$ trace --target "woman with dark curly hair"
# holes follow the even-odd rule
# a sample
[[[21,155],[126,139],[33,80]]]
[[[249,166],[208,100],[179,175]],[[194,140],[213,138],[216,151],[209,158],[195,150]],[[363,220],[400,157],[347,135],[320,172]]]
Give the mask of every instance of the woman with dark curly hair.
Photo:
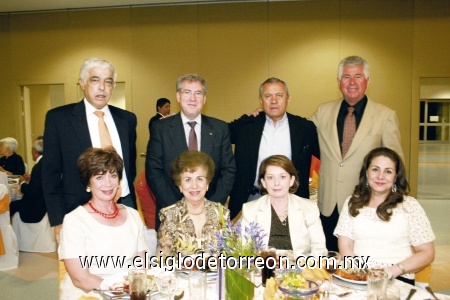
[[[360,172],[359,183],[355,188],[353,195],[346,200],[334,233],[338,238],[339,252],[344,256],[369,256],[369,267],[374,268],[380,267],[387,268],[394,276],[403,281],[414,284],[414,273],[422,269],[434,260],[434,246],[433,241],[435,237],[428,219],[423,209],[415,198],[408,196],[409,188],[404,165],[399,155],[389,148],[380,147],[370,151],[365,158]]]

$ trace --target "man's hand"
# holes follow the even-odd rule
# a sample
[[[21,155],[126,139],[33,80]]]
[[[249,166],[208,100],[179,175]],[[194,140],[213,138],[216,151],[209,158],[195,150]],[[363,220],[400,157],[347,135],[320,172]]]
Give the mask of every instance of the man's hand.
[[[261,108],[257,108],[256,110],[248,114],[247,115],[247,116],[251,116],[256,117],[260,114],[259,113],[263,111],[263,109]]]
[[[55,238],[58,244],[60,243],[60,233],[62,228],[62,224],[55,226],[54,227]]]
[[[19,177],[19,184],[23,183],[24,182],[29,183],[31,177],[30,174],[26,173],[24,175]]]

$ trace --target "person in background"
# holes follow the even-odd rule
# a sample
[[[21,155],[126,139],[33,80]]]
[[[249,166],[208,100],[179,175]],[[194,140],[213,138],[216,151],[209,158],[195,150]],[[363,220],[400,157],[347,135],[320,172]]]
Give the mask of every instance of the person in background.
[[[221,221],[229,221],[229,210],[221,204],[207,200],[205,197],[214,174],[214,163],[210,156],[203,152],[197,151],[184,151],[173,164],[171,169],[172,179],[175,184],[183,195],[182,199],[174,204],[162,209],[159,213],[161,224],[158,231],[158,242],[156,254],[165,256],[172,255],[177,256],[179,252],[183,255],[191,255],[206,249],[210,245],[214,244],[215,240],[214,234],[221,228]]]
[[[292,161],[297,171],[299,184],[295,194],[304,198],[309,198],[309,179],[312,156],[320,158],[318,138],[314,123],[306,119],[286,112],[287,107],[291,99],[287,83],[277,78],[269,78],[261,84],[259,91],[259,101],[264,113],[259,113],[256,117],[245,115],[229,124],[231,142],[235,144],[236,178],[230,197],[229,207],[231,212],[231,218],[234,219],[240,212],[244,203],[261,197],[259,189],[258,168],[263,160],[272,155],[284,155]]]
[[[84,98],[80,102],[66,105],[48,111],[46,118],[44,135],[45,147],[43,158],[43,169],[45,173],[43,177],[43,189],[50,222],[55,228],[56,241],[59,241],[59,232],[64,216],[77,207],[86,203],[90,198],[90,194],[86,192],[85,187],[79,178],[76,163],[79,156],[88,148],[93,147],[98,148],[112,145],[124,161],[124,172],[118,194],[119,202],[135,208],[135,195],[133,183],[136,175],[136,130],[137,120],[135,114],[108,104],[114,88],[117,75],[114,66],[107,61],[99,58],[89,58],[84,61],[81,67],[79,83],[84,93]]]
[[[165,98],[159,98],[156,103],[156,111],[157,111],[156,115],[152,117],[149,121],[149,126],[148,124],[149,129],[149,133],[150,133],[152,124],[156,121],[163,117],[170,115],[170,109],[171,103],[169,99]]]
[[[18,144],[17,140],[11,137],[7,137],[0,140],[0,156],[2,156],[0,159],[0,171],[5,172],[9,175],[24,175],[25,171],[25,164],[21,156],[16,153],[18,148]]]
[[[433,241],[435,237],[425,212],[416,199],[408,195],[409,187],[406,177],[405,167],[400,156],[394,151],[384,146],[371,150],[364,159],[359,176],[359,182],[352,195],[345,200],[334,234],[338,237],[339,251],[342,256],[364,256],[369,257],[369,268],[388,268],[392,275],[403,281],[414,285],[414,273],[429,265],[434,259],[435,251]]]
[[[178,79],[176,85],[177,92],[176,97],[181,109],[180,113],[168,118],[162,119],[152,125],[150,138],[148,143],[146,157],[146,178],[149,185],[156,198],[157,210],[156,217],[160,209],[176,203],[182,196],[178,187],[172,182],[170,173],[171,165],[181,153],[187,150],[196,150],[205,152],[213,159],[215,166],[215,172],[206,195],[209,200],[216,202],[225,203],[229,195],[234,182],[236,169],[229,134],[228,125],[223,121],[201,114],[203,106],[206,102],[207,87],[204,79],[196,74],[185,74]],[[156,230],[159,225],[159,219],[157,218]]]
[[[144,260],[146,251],[148,250],[144,235],[144,225],[138,212],[134,209],[115,202],[115,196],[120,184],[123,172],[123,160],[113,148],[102,149],[98,148],[89,148],[80,155],[77,163],[80,179],[90,197],[89,201],[65,215],[61,233],[61,238],[58,251],[59,259],[64,261],[67,273],[60,284],[60,299],[77,299],[87,291],[97,289],[106,290],[114,283],[111,279],[117,279],[117,274],[128,271],[129,265],[133,266],[134,257],[139,256]],[[124,257],[123,266],[119,267],[111,262],[108,266],[98,264],[95,258],[99,259],[103,257],[120,258]],[[81,263],[88,261],[94,262],[90,268],[82,267]]]
[[[389,108],[373,101],[367,97],[366,90],[370,80],[370,68],[366,60],[358,56],[348,56],[341,61],[338,68],[338,85],[344,99],[321,104],[311,118],[317,128],[321,157],[319,180],[318,202],[322,221],[326,237],[328,250],[338,251],[337,240],[333,233],[345,200],[352,192],[354,187],[358,182],[358,177],[355,171],[360,169],[363,159],[369,151],[377,147],[384,146],[393,149],[403,158],[403,154],[401,146],[399,126],[396,112]]]
[[[17,212],[19,212],[22,222],[27,223],[36,223],[40,222],[47,212],[42,186],[42,178],[43,174],[42,167],[42,157],[44,145],[42,140],[36,140],[34,143],[31,151],[33,159],[36,163],[32,170],[29,183],[22,177],[19,180],[20,186],[20,190],[23,195],[22,200],[12,201],[10,205],[10,213],[11,217]]]
[[[296,169],[290,160],[285,155],[273,155],[263,160],[260,166],[258,180],[260,188],[264,195],[259,199],[244,204],[242,210],[242,220],[244,226],[252,222],[259,223],[267,234],[265,244],[275,247],[278,249],[293,250],[296,256],[303,255],[321,255],[326,252],[325,237],[321,223],[319,210],[315,201],[299,197],[294,194],[299,185],[298,175]]]

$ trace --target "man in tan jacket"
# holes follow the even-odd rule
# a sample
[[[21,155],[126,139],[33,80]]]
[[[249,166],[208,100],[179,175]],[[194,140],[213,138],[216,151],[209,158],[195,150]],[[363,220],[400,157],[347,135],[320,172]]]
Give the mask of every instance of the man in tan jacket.
[[[311,118],[317,127],[321,157],[321,164],[319,178],[319,207],[321,214],[321,218],[327,241],[327,250],[338,250],[337,238],[332,235],[345,199],[352,194],[355,186],[358,182],[359,174],[364,158],[369,151],[377,147],[384,146],[390,148],[398,153],[403,159],[403,152],[401,147],[399,127],[396,112],[385,106],[370,100],[365,94],[370,78],[370,70],[367,61],[357,56],[350,56],[340,62],[338,72],[338,85],[345,99],[321,104]],[[344,156],[341,148],[344,140],[344,124],[349,107],[353,107],[356,124],[356,132]]]

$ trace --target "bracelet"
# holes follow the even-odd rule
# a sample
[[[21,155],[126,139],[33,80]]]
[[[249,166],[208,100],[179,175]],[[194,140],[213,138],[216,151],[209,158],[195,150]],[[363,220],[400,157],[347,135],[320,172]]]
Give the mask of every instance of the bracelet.
[[[400,275],[407,273],[406,272],[405,267],[400,263],[395,264],[401,269],[402,273]]]

